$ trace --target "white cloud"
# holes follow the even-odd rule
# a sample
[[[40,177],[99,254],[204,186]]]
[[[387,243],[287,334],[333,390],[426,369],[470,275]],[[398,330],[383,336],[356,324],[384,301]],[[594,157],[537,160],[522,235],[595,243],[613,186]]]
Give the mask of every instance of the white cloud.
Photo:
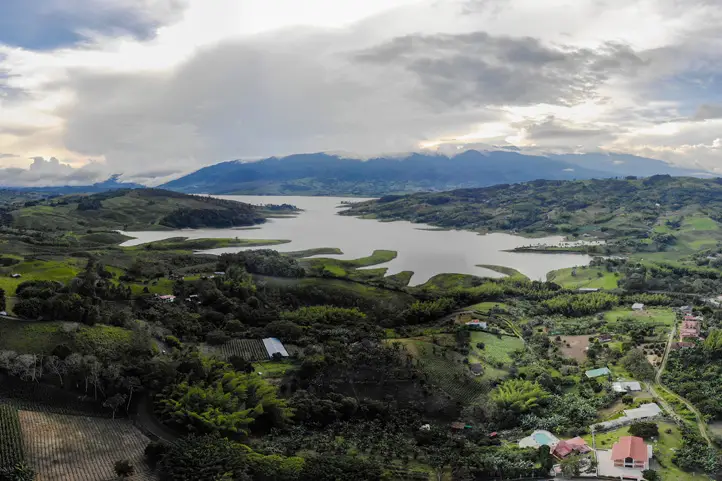
[[[63,178],[63,163],[77,168],[92,161],[90,172],[117,173],[152,182],[222,160],[325,150],[345,150],[362,154],[464,145],[515,145],[531,151],[577,152],[604,149],[652,156],[687,166],[717,167],[720,163],[718,106],[722,105],[722,34],[717,26],[722,19],[722,5],[712,0],[691,0],[682,7],[676,0],[546,0],[370,0],[364,3],[348,0],[221,0],[208,1],[94,0],[88,11],[109,4],[108,11],[127,11],[135,23],[112,23],[108,17],[77,14],[56,37],[57,48],[19,48],[0,44],[0,151],[14,154],[0,157],[0,167],[27,167],[32,157],[63,159],[28,171]],[[82,26],[80,44],[69,35]]]

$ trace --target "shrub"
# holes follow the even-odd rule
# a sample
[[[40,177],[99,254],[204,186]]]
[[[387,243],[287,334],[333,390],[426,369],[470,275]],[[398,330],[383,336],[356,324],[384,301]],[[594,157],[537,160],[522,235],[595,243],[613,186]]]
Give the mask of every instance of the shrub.
[[[122,478],[126,478],[132,476],[135,472],[135,468],[128,459],[123,459],[125,460],[120,460],[115,463],[114,466],[115,473]]]

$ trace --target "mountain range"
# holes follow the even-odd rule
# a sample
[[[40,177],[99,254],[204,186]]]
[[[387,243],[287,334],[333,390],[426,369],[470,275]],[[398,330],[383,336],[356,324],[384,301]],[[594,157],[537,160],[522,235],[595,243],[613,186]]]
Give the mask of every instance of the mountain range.
[[[381,157],[363,160],[325,153],[296,154],[284,157],[272,157],[256,161],[227,161],[208,166],[157,187],[184,193],[280,195],[336,195],[379,196],[387,194],[442,191],[523,182],[540,179],[551,180],[576,180],[633,176],[644,177],[661,174],[676,176],[711,177],[713,173],[676,167],[660,160],[624,154],[595,153],[550,155],[530,155],[508,150],[484,151],[468,150],[453,156],[423,153]],[[105,181],[90,185],[34,187],[7,187],[16,192],[35,193],[45,196],[104,192],[119,189],[144,188],[141,184],[120,181],[120,175],[113,175]]]
[[[454,156],[414,153],[401,157],[381,157],[364,160],[353,159],[324,153],[300,154],[280,158],[273,157],[257,161],[228,161],[209,166],[167,183],[159,187],[186,193],[237,194],[350,195],[367,196],[425,191],[438,191],[515,183],[539,179],[566,180],[634,176],[645,177],[658,174],[678,176],[712,176],[708,173],[675,167],[662,161],[624,154],[604,154],[600,153],[536,156],[502,150],[487,152],[469,150]]]

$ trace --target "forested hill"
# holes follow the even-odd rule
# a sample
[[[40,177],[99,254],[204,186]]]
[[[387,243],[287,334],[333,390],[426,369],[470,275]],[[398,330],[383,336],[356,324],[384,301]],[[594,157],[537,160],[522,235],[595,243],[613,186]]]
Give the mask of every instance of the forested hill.
[[[274,157],[254,162],[231,161],[209,166],[160,187],[188,193],[233,194],[343,195],[376,196],[392,193],[407,193],[481,187],[504,183],[512,183],[543,179],[565,180],[618,177],[629,175],[647,176],[656,174],[695,175],[694,171],[677,168],[658,160],[625,155],[605,154],[585,154],[558,158],[528,155],[517,152],[502,151],[482,152],[470,150],[451,157],[441,155],[416,153],[401,157],[379,157],[363,161],[322,153],[293,155],[281,158]]]
[[[671,236],[688,219],[706,219],[711,225],[708,230],[719,230],[717,223],[722,219],[722,179],[701,179],[661,175],[642,179],[633,178],[574,181],[552,181],[542,180],[519,184],[508,184],[476,189],[464,189],[438,193],[422,193],[403,196],[386,196],[377,200],[355,204],[342,214],[390,220],[405,220],[443,227],[493,231],[518,231],[530,234],[555,233],[588,233],[599,237],[628,236],[641,238]]]
[[[188,228],[248,226],[264,222],[266,213],[256,207],[245,203],[198,196],[194,196],[158,189],[136,189],[132,190],[118,190],[89,195],[73,195],[26,202],[19,207],[4,213],[2,217],[4,224],[19,228],[38,230],[65,230],[78,232],[92,228],[100,228],[129,230],[175,228]]]

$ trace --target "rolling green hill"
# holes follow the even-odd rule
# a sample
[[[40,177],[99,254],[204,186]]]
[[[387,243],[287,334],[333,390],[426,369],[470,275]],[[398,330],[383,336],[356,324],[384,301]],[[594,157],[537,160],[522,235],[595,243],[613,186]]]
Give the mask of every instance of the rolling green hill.
[[[715,245],[722,237],[719,223],[722,219],[722,179],[701,179],[661,175],[642,179],[635,178],[571,181],[550,181],[542,180],[519,184],[508,184],[476,189],[463,189],[439,193],[425,193],[402,196],[386,196],[376,200],[355,204],[342,214],[387,220],[405,220],[447,228],[458,228],[487,232],[491,231],[512,232],[530,236],[555,235],[588,236],[616,242],[617,246],[628,250],[653,252],[668,250],[679,250],[687,253]]]
[[[192,228],[221,228],[252,225],[264,222],[267,213],[256,207],[243,203],[206,197],[188,195],[157,189],[135,189],[133,190],[120,190],[90,195],[73,195],[38,201],[27,202],[24,207],[11,211],[13,227],[34,230],[62,230],[80,232],[90,229],[112,229],[135,230]]]

